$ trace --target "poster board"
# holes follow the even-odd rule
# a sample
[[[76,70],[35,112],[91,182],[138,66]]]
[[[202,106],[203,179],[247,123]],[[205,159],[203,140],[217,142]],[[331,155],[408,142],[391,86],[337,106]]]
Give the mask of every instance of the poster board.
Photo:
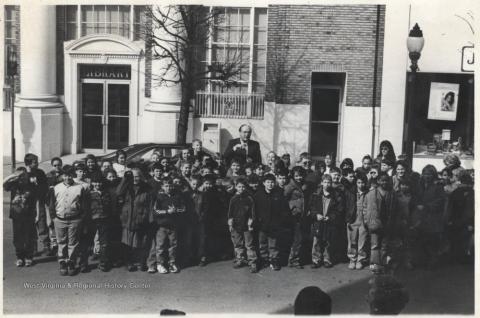
[[[429,106],[428,113],[428,119],[433,120],[437,120],[456,121],[457,113],[458,99],[459,89],[460,85],[453,83],[446,83],[432,82],[430,88]]]

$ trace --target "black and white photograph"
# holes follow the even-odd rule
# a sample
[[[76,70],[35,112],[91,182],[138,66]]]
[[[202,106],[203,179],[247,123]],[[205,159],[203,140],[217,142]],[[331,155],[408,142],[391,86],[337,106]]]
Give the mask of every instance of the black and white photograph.
[[[428,119],[433,120],[444,120],[455,121],[457,113],[457,105],[459,90],[459,84],[440,83],[432,82],[430,90],[429,106]]]
[[[475,292],[475,122],[474,101],[475,31],[478,38],[478,3],[469,0],[349,1],[199,0],[139,1],[42,1],[20,0],[0,3],[2,107],[3,249],[2,314],[7,315],[226,315],[473,315],[480,298]]]

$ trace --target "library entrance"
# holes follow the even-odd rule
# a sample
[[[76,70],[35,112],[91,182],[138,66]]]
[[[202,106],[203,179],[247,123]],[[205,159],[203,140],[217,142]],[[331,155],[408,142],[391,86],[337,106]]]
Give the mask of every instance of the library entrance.
[[[84,151],[101,150],[106,151],[119,149],[128,145],[129,137],[129,111],[130,89],[130,66],[114,65],[80,65],[81,117],[81,147]]]

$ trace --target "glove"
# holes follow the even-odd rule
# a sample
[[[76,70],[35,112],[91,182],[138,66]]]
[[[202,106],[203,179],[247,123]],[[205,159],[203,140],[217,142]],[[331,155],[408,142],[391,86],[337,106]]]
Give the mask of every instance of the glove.
[[[253,231],[253,219],[249,218],[247,223],[248,225],[248,229],[249,231]]]

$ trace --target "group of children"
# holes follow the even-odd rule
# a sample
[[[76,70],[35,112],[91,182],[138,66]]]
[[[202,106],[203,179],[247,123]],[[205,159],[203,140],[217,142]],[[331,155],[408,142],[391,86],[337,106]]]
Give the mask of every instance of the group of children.
[[[381,142],[379,156],[373,160],[368,154],[356,170],[351,159],[344,159],[337,168],[333,155],[327,154],[324,161],[313,162],[308,153],[303,153],[293,168],[288,153],[280,157],[273,152],[267,153],[267,164],[251,162],[248,158],[234,158],[227,163],[204,152],[200,141],[195,140],[190,148],[182,150],[179,158],[166,158],[155,152],[149,162],[126,163],[126,153],[118,150],[114,163],[106,160],[99,163],[89,154],[84,161],[63,166],[59,157],[51,159],[53,170],[46,175],[38,166],[38,158],[32,154],[25,155],[25,165],[4,181],[4,189],[11,192],[10,216],[13,222],[14,243],[18,266],[32,266],[38,234],[44,246],[44,252],[51,256],[57,254],[61,275],[74,275],[79,271],[88,273],[90,255],[99,259],[98,268],[103,271],[125,264],[128,271],[142,270],[151,273],[177,273],[181,267],[196,265],[204,266],[213,261],[233,258],[233,268],[248,266],[253,274],[266,267],[279,271],[285,260],[289,267],[301,268],[310,263],[312,268],[329,268],[338,263],[348,262],[348,268],[359,270],[369,265],[374,272],[402,265],[408,268],[423,264],[434,268],[447,254],[461,261],[473,258],[473,181],[471,172],[460,168],[460,160],[450,160],[439,176],[434,166],[426,165],[420,175],[409,168],[407,161],[397,159],[389,142]]]

